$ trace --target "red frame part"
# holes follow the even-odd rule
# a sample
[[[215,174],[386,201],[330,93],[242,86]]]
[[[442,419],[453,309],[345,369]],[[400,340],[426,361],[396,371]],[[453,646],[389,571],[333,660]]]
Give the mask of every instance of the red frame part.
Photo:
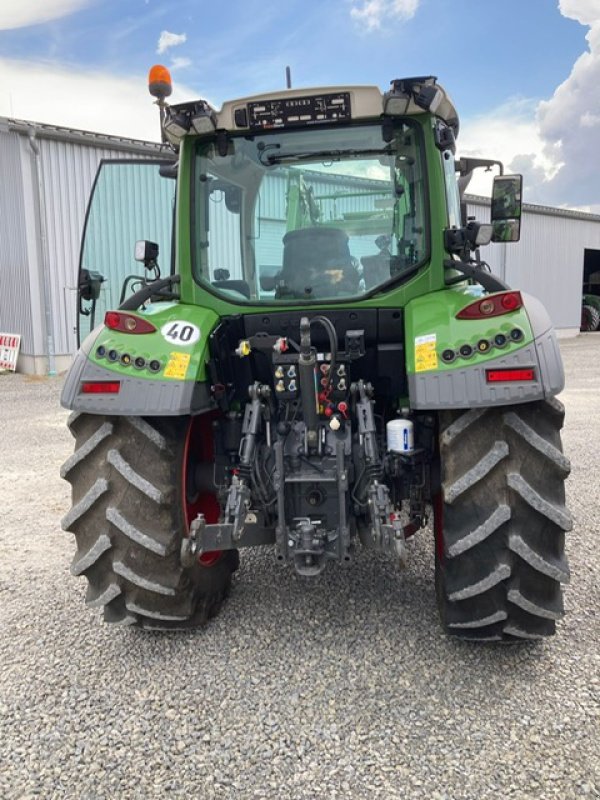
[[[199,513],[203,514],[207,523],[215,523],[219,521],[221,509],[216,494],[212,492],[203,491],[199,492],[192,502],[188,502],[187,484],[189,459],[192,453],[198,461],[206,463],[214,463],[213,433],[212,424],[216,416],[213,412],[200,415],[191,417],[186,433],[182,462],[182,497],[184,508],[186,535],[189,535],[189,529],[192,522]],[[224,552],[219,550],[204,553],[198,558],[198,562],[205,567],[213,567],[221,558]]]

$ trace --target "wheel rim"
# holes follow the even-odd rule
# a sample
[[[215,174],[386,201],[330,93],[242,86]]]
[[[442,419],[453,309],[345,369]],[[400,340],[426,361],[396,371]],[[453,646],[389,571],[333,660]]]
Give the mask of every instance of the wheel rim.
[[[184,448],[182,469],[183,473],[183,500],[186,532],[188,536],[191,523],[201,512],[209,524],[218,522],[220,515],[220,506],[215,493],[201,489],[197,491],[191,484],[198,465],[204,463],[213,463],[214,457],[212,430],[213,414],[203,414],[191,418],[187,429]],[[198,559],[198,563],[204,567],[212,567],[222,558],[224,550],[204,552]]]

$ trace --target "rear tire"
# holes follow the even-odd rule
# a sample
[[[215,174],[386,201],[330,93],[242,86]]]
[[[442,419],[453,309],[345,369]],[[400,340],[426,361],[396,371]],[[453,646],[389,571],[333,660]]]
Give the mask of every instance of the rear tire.
[[[184,485],[191,421],[189,417],[166,418],[115,417],[73,413],[68,425],[76,440],[75,451],[62,467],[61,475],[72,484],[72,508],[63,520],[63,528],[75,534],[78,549],[70,569],[74,575],[85,575],[88,581],[86,604],[103,610],[105,622],[148,628],[184,628],[202,625],[218,611],[230,588],[232,573],[239,564],[237,551],[226,551],[190,568],[183,568],[180,559],[181,541],[188,533]]]
[[[439,611],[444,629],[448,634],[464,639],[499,641],[517,641],[542,638],[555,633],[555,621],[564,615],[561,585],[569,580],[569,570],[564,551],[564,532],[572,529],[571,518],[565,507],[564,482],[570,470],[569,460],[563,455],[560,437],[565,408],[555,399],[520,405],[464,411],[443,412],[440,421],[440,450],[442,474],[442,492],[436,510],[436,585]]]

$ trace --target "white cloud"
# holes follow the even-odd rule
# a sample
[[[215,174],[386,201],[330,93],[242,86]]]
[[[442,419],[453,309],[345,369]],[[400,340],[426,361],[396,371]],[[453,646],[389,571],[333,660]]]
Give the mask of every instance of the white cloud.
[[[38,0],[5,0],[0,5],[0,30],[9,30],[39,24],[68,15],[90,4],[90,0],[43,0],[43,3]]]
[[[596,114],[593,114],[588,111],[585,111],[580,118],[579,123],[581,127],[596,127],[600,125],[600,115]]]
[[[373,31],[381,28],[384,21],[388,20],[408,20],[414,16],[418,8],[420,0],[354,0],[354,4],[350,11],[352,18],[362,25],[366,25],[367,31]]]
[[[175,70],[182,69],[186,68],[192,65],[191,59],[184,57],[174,57],[171,62],[170,67],[171,70]]]
[[[2,79],[0,90],[0,115],[102,133],[153,141],[160,140],[158,112],[147,90],[146,75],[126,76],[103,72],[91,72],[76,71],[58,64],[45,62],[28,62],[0,58],[0,72]],[[171,101],[175,103],[196,98],[199,94],[176,81]]]
[[[598,154],[600,111],[600,95],[597,90],[600,83],[600,0],[560,0],[559,9],[564,16],[575,19],[589,28],[586,38],[589,48],[579,56],[566,80],[558,86],[550,99],[539,104],[537,115],[537,121],[545,155],[562,165],[541,188],[547,202],[577,206],[596,205],[600,194],[600,161]]]
[[[559,0],[559,9],[562,15],[568,18],[574,19],[584,25],[592,25],[600,20],[600,4],[599,0]]]
[[[161,32],[158,43],[157,52],[158,54],[162,54],[169,48],[177,46],[186,42],[188,36],[184,33],[180,34],[173,33],[165,30]]]
[[[514,98],[496,109],[492,113],[462,121],[457,146],[459,156],[468,156],[494,159],[503,162],[506,171],[535,173],[536,184],[545,181],[556,172],[556,164],[543,152],[544,146],[536,120],[536,102],[521,98]],[[490,195],[493,175],[497,173],[497,168],[493,172],[487,173],[480,169],[475,172],[467,191],[474,194]],[[525,181],[525,198],[533,202],[531,181]],[[526,156],[522,153],[533,154]]]
[[[560,0],[559,9],[563,16],[574,19],[589,28],[586,37],[589,48],[578,57],[568,77],[555,90],[550,99],[537,103],[506,104],[490,115],[470,121],[464,121],[463,133],[459,138],[459,150],[464,155],[477,155],[502,159],[509,170],[524,173],[524,198],[530,202],[567,207],[597,209],[600,195],[600,159],[598,153],[600,124],[600,0]],[[468,190],[488,193],[491,184],[478,177]]]

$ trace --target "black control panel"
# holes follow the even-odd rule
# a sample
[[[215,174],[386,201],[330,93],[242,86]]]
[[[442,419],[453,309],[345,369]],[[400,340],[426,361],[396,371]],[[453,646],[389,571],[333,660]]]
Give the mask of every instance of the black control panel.
[[[297,126],[306,126],[347,120],[351,119],[351,110],[350,95],[347,91],[329,94],[286,98],[249,103],[245,109],[235,109],[235,120],[237,127],[247,127],[251,129],[273,129]]]

